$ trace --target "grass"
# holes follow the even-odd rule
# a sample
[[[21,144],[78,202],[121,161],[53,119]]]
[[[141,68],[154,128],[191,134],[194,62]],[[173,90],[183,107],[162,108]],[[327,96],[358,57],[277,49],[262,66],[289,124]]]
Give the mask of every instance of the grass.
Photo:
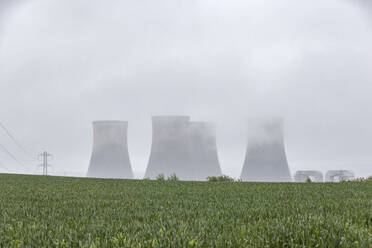
[[[284,183],[280,184],[229,182],[195,182],[132,180],[110,180],[14,175],[2,174],[0,178],[0,247],[234,247],[372,247],[372,182],[355,182],[328,184],[298,184]]]

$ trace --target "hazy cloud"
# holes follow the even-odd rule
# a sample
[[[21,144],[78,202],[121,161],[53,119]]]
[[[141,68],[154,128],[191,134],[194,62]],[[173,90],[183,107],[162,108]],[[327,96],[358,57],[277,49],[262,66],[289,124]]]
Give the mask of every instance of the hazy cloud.
[[[243,164],[246,141],[246,119],[253,116],[283,116],[286,121],[286,141],[288,157],[292,174],[298,169],[353,169],[359,175],[372,175],[372,115],[370,93],[372,89],[372,73],[369,67],[372,61],[372,30],[366,13],[360,6],[349,1],[321,0],[306,2],[291,0],[250,1],[236,0],[227,2],[207,0],[194,1],[186,0],[89,1],[85,0],[65,1],[37,0],[24,2],[6,16],[0,40],[0,101],[1,119],[34,154],[44,148],[55,154],[54,171],[85,172],[88,166],[92,140],[91,121],[98,119],[121,119],[129,121],[129,147],[134,171],[145,171],[150,149],[151,129],[150,116],[156,114],[188,114],[195,120],[217,121],[218,127],[218,143],[223,172],[238,177]],[[18,157],[27,158],[1,135],[3,141]],[[0,161],[21,172],[4,154],[0,154]],[[26,164],[35,171],[33,161]]]

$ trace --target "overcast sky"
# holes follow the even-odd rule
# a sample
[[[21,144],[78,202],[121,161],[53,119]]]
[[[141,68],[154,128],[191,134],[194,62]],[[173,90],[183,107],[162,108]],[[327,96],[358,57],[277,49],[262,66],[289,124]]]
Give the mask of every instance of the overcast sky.
[[[236,177],[240,175],[245,154],[247,118],[279,115],[285,119],[285,141],[291,174],[300,169],[317,169],[325,172],[330,169],[351,169],[359,176],[372,176],[372,5],[366,0],[314,0],[310,1],[288,0],[161,0],[109,1],[87,0],[0,0],[0,120],[33,157],[45,149],[54,155],[52,170],[57,173],[84,175],[88,167],[92,145],[91,121],[105,119],[129,120],[129,147],[133,169],[138,176],[145,171],[151,144],[151,116],[161,114],[189,114],[193,120],[216,121],[218,129],[218,149],[223,173]],[[28,170],[24,169],[5,153],[0,150],[0,163],[13,172],[37,172],[37,162],[33,161],[0,130],[0,141]],[[0,172],[8,171],[0,167]]]

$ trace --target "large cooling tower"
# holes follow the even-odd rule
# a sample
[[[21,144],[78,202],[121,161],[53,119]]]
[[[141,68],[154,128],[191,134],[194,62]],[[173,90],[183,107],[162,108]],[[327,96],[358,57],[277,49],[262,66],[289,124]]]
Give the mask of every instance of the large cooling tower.
[[[241,179],[244,181],[271,182],[290,182],[291,180],[290,172],[287,161],[283,138],[283,121],[280,119],[273,119],[273,120],[257,122],[257,121],[251,123],[248,138],[248,143],[245,161],[241,175]]]
[[[313,182],[323,182],[323,176],[322,172],[318,171],[308,170],[304,171],[297,171],[294,177],[295,178],[295,182],[305,182],[309,179]]]
[[[133,174],[129,157],[127,142],[127,133],[128,123],[123,121],[97,121],[93,123],[94,134],[93,147],[93,151],[87,175],[88,177],[105,178],[126,178],[130,179],[133,178]]]
[[[327,171],[325,178],[326,178],[325,181],[328,182],[334,182],[345,181],[354,179],[355,176],[353,172],[352,171],[344,170],[329,170],[331,171]]]
[[[186,116],[156,116],[152,118],[153,131],[151,152],[147,169],[145,174],[145,178],[156,178],[160,173],[167,177],[172,174],[175,173],[179,179],[186,180],[189,178],[190,174],[188,167],[190,163],[189,138],[189,126],[190,118]]]
[[[212,123],[198,122],[190,122],[189,138],[190,140],[190,159],[189,174],[187,175],[189,180],[207,180],[207,176],[218,176],[222,175],[217,152],[216,136],[216,132],[215,127]]]

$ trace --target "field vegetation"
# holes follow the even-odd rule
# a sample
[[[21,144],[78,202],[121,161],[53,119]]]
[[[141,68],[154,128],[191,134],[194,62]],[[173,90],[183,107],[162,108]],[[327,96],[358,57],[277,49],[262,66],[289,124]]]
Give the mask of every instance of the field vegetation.
[[[184,182],[176,180],[112,180],[16,175],[4,175],[0,176],[0,247],[363,247],[372,248],[372,181],[335,183],[254,183],[232,182]]]
[[[224,175],[220,176],[211,176],[207,177],[207,180],[210,182],[232,182],[236,181],[232,178],[228,176]],[[238,179],[237,181],[239,181]]]

